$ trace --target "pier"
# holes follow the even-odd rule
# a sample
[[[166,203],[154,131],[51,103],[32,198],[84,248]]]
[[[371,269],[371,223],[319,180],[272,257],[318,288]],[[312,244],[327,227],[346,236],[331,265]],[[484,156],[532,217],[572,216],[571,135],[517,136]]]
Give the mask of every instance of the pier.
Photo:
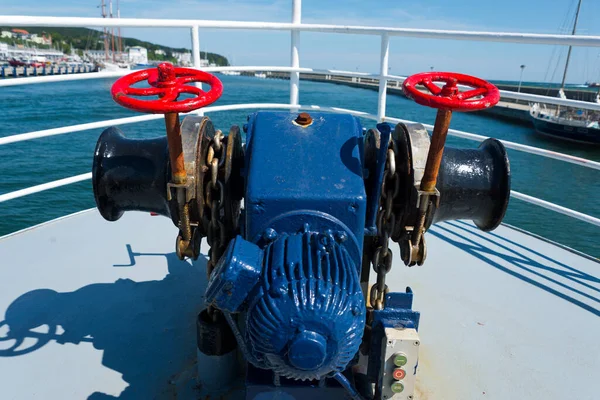
[[[494,107],[488,109],[474,112],[476,113],[527,125],[531,124],[529,113],[530,107],[528,102],[520,100],[503,99]],[[305,80],[330,83],[367,89],[378,91],[379,87],[379,80],[374,78],[364,77],[351,77],[332,74],[330,75],[323,75],[307,73],[300,73],[300,79]],[[598,91],[597,89],[589,88],[564,88],[565,95],[570,99],[594,102]],[[558,97],[558,88],[552,88],[529,86],[521,86],[520,92],[554,97]],[[391,94],[406,96],[402,90],[402,83],[397,80],[392,80],[388,79],[387,86],[387,93]],[[273,79],[289,79],[289,73],[285,72],[266,72],[266,77]],[[517,86],[506,84],[497,84],[496,86],[501,90],[517,91]],[[254,72],[241,72],[242,75],[254,76]]]
[[[64,66],[50,65],[52,66],[32,67],[23,67],[4,66],[0,67],[0,79],[21,77],[34,76],[60,75],[71,74],[97,72],[98,67],[80,65],[78,66],[70,66],[62,65]]]

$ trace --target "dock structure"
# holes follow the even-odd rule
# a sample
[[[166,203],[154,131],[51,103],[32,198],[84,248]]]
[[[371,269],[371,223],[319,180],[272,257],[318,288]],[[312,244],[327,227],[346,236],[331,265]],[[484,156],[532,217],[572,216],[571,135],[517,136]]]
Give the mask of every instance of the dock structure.
[[[74,66],[56,66],[30,67],[24,67],[4,66],[0,67],[0,79],[33,76],[61,75],[66,74],[88,73],[93,72],[97,72],[98,68],[94,66],[86,66],[82,65]]]
[[[494,107],[474,112],[499,118],[522,124],[530,125],[531,121],[529,113],[530,109],[530,105],[527,101],[507,99],[503,99]],[[333,83],[360,88],[370,89],[375,91],[379,91],[379,79],[368,77],[353,77],[331,74],[325,75],[306,73],[300,73],[300,79],[312,81]],[[584,88],[568,88],[564,90],[567,98],[575,100],[594,102],[598,93],[596,90]],[[530,86],[521,86],[520,91],[524,93],[558,97],[558,88],[549,88]],[[406,96],[402,90],[402,82],[398,80],[387,79],[387,92],[391,94]],[[289,79],[289,73],[285,72],[267,72],[265,77],[275,79]],[[497,84],[496,86],[501,90],[517,91],[517,86],[509,84]],[[255,72],[243,72],[240,74],[253,76]]]
[[[563,90],[567,99],[584,101],[591,102],[595,102],[600,90],[598,87],[584,87],[582,84],[582,87],[565,87]],[[552,97],[559,97],[559,87],[546,87],[538,86],[522,85],[519,92]],[[496,86],[501,90],[513,91],[515,92],[519,91],[517,84],[497,83]]]

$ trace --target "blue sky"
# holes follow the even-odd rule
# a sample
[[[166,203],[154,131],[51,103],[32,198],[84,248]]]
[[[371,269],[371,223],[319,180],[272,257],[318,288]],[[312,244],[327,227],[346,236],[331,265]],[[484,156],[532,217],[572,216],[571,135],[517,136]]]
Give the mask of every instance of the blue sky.
[[[303,0],[302,21],[308,23],[366,25],[396,27],[542,33],[567,33],[573,18],[577,0],[454,0],[405,1],[401,0]],[[491,79],[518,80],[520,71],[519,66],[525,64],[524,80],[560,80],[567,49],[553,46],[437,40],[393,37],[391,41],[390,68],[391,74],[410,74],[426,70],[433,66],[438,70],[458,71]],[[212,0],[121,0],[121,16],[126,17],[235,20],[289,22],[291,17],[291,0]],[[380,39],[376,37],[335,34],[301,33],[301,67],[330,68],[378,72]],[[230,30],[200,30],[201,49],[224,54],[238,65],[289,65],[289,33]],[[99,16],[98,0],[64,0],[51,2],[46,0],[0,0],[0,13],[16,15]],[[600,48],[580,48],[574,48],[567,82],[581,83],[587,80],[600,80]],[[124,28],[123,35],[179,47],[190,47],[190,35],[187,29],[144,29]],[[600,13],[600,0],[584,0],[577,33],[600,36],[600,25],[597,17]],[[560,54],[560,65],[556,62]]]

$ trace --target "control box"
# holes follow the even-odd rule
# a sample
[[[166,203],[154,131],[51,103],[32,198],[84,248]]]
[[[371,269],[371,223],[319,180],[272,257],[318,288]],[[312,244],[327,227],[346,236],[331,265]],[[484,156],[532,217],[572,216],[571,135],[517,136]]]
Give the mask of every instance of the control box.
[[[416,329],[408,328],[384,328],[384,335],[385,347],[384,360],[385,360],[383,377],[382,394],[382,399],[405,400],[412,400],[414,395],[416,376],[416,372],[418,364],[418,352],[420,345],[420,340]]]

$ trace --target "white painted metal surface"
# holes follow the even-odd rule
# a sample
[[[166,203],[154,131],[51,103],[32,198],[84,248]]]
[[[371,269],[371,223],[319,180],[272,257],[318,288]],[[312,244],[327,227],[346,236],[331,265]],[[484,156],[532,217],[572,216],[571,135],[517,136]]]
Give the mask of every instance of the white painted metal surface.
[[[192,50],[193,62],[193,66],[196,68],[200,68],[201,60],[200,49],[199,34],[199,30],[198,26],[193,26],[191,29]]]
[[[580,220],[594,225],[600,227],[600,219],[566,208],[547,201],[512,190],[511,191],[511,197],[557,212]]]
[[[300,66],[299,56],[300,36],[300,32],[297,30],[291,30],[291,60],[290,62],[291,68],[299,68]],[[295,71],[290,72],[290,105],[299,105],[299,72]],[[296,26],[301,25],[301,0],[293,0],[292,5],[292,24]]]
[[[92,172],[82,174],[66,178],[53,181],[19,190],[7,193],[0,195],[0,203],[29,195],[43,191],[56,188],[78,182],[90,179],[92,178]]]
[[[380,72],[381,78],[379,79],[378,98],[377,120],[381,122],[385,118],[386,112],[387,84],[386,76],[388,72],[389,66],[389,35],[384,33],[381,37],[380,64]]]
[[[0,138],[0,145],[1,145],[35,139],[44,137],[76,132],[116,125],[121,125],[159,119],[165,118],[161,115],[157,115],[152,114],[148,115],[142,115],[134,117],[128,117],[102,121],[89,123],[79,124],[57,128],[54,128],[8,136]]]
[[[199,30],[198,26],[193,26],[191,29],[192,54],[193,60],[193,67],[200,70],[201,64],[200,44],[199,37]],[[198,82],[193,85],[202,89],[202,83]]]
[[[394,36],[439,39],[537,44],[600,47],[600,36],[521,33],[507,32],[487,32],[402,28],[341,25],[317,24],[305,24],[245,21],[149,19],[128,18],[112,19],[72,17],[13,16],[0,16],[0,25],[7,26],[52,26],[75,27],[147,27],[158,28],[193,27],[219,29],[239,29],[296,31],[371,35],[381,35],[385,33]]]
[[[173,238],[178,231],[167,218],[132,212],[113,224],[102,220],[97,211],[92,210],[0,238],[0,258],[6,268],[0,268],[0,381],[3,400],[42,398],[84,399],[105,394],[117,397],[149,399],[195,398],[192,387],[195,355],[195,313],[200,309],[206,282],[204,257],[193,263],[178,261],[173,250]],[[532,400],[597,399],[596,374],[600,367],[600,350],[599,263],[502,225],[492,233],[483,233],[467,222],[436,224],[427,235],[428,259],[423,267],[405,268],[393,246],[395,264],[387,280],[392,290],[401,290],[409,284],[415,293],[415,309],[421,312],[419,368],[415,400],[524,399]],[[31,252],[31,243],[36,243],[36,253]],[[11,350],[20,338],[24,342]]]

